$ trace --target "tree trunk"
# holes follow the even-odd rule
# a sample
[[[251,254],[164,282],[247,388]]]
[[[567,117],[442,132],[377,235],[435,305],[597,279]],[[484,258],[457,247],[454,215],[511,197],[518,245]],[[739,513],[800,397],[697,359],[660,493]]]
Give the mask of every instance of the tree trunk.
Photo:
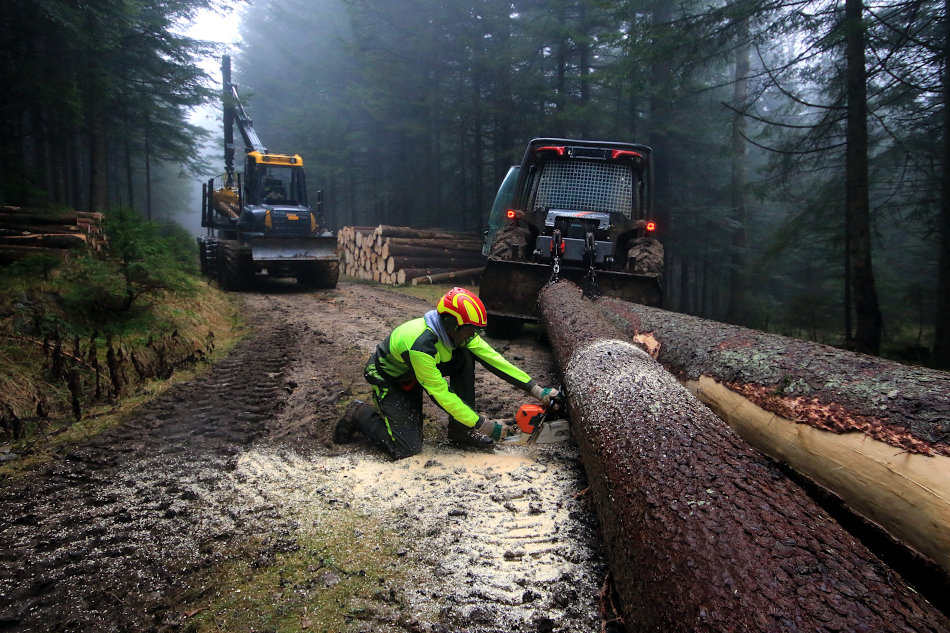
[[[672,373],[692,386],[704,400],[719,411],[747,441],[832,491],[853,511],[880,526],[899,541],[929,557],[950,575],[950,382],[945,372],[918,368],[808,342],[777,336],[607,298],[597,301],[597,307],[625,329],[627,337],[651,346],[660,362]]]
[[[937,291],[937,303],[933,359],[937,366],[946,369],[950,369],[950,0],[944,0],[944,19],[943,94],[944,98],[943,123],[942,194],[940,210],[940,237]]]
[[[564,282],[545,288],[540,299],[541,316],[563,374],[570,401],[570,419],[588,473],[593,498],[602,526],[627,631],[701,632],[794,630],[803,631],[949,631],[948,619],[908,587],[769,462],[747,446],[642,350],[624,341],[622,333],[571,284]]]
[[[847,67],[846,198],[849,251],[847,255],[850,259],[856,323],[856,330],[852,342],[857,350],[875,355],[879,351],[883,324],[878,302],[872,266],[871,228],[868,182],[867,89],[866,83],[865,46],[862,0],[845,0],[845,30]]]
[[[737,112],[733,115],[731,181],[730,185],[733,218],[735,225],[732,232],[732,248],[730,256],[729,285],[727,320],[733,323],[744,323],[746,299],[745,245],[747,225],[748,221],[745,196],[746,181],[745,174],[746,148],[745,130],[746,119],[744,114]],[[737,51],[735,65],[735,79],[733,100],[737,109],[743,108],[748,100],[748,77],[750,70],[749,26],[748,19],[742,19],[737,36],[740,40],[740,47]]]

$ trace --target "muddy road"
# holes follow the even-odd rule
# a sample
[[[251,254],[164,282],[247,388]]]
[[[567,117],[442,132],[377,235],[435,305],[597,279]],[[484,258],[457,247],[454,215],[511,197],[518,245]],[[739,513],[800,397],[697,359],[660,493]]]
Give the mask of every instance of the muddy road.
[[[242,630],[419,631],[612,631],[600,611],[607,568],[575,446],[501,447],[490,453],[463,452],[445,441],[445,414],[427,401],[426,446],[421,455],[394,463],[361,444],[335,446],[330,440],[335,422],[352,397],[369,397],[360,369],[378,340],[396,325],[431,308],[428,301],[369,285],[342,282],[335,291],[307,292],[279,284],[243,294],[253,332],[227,359],[137,410],[124,423],[89,442],[64,451],[62,459],[27,478],[4,484],[0,499],[0,631],[171,631],[236,630],[226,610],[244,590],[222,569],[276,570],[272,587],[264,587],[268,608],[281,612],[282,624],[245,624]],[[556,383],[556,368],[549,350],[529,331],[520,338],[491,343],[543,385]],[[478,410],[494,418],[509,415],[530,398],[481,369],[477,370]],[[321,541],[336,540],[378,556],[375,562],[339,554],[317,556]],[[316,561],[291,572],[279,568],[303,550],[313,552]],[[353,580],[351,594],[335,594],[330,608],[320,599]]]

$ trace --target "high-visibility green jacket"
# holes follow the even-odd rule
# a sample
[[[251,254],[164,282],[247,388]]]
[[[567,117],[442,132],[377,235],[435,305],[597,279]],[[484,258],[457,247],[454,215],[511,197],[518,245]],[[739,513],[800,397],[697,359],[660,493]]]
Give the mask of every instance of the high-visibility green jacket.
[[[438,368],[438,364],[452,359],[453,352],[426,323],[422,317],[409,321],[395,328],[388,337],[377,346],[375,356],[377,369],[387,378],[395,382],[404,382],[414,379],[430,394],[441,407],[455,419],[468,426],[474,426],[480,416],[455,394],[449,390],[447,382]],[[491,372],[514,386],[529,392],[534,385],[533,381],[526,373],[509,362],[480,337],[476,335],[462,346],[472,352],[476,359]]]

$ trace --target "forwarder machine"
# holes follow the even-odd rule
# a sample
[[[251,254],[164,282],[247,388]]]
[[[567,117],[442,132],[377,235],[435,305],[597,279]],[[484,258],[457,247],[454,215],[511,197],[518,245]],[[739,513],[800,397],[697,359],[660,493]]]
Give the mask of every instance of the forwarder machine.
[[[627,301],[654,306],[660,306],[663,247],[655,237],[656,224],[652,214],[652,148],[638,144],[550,138],[540,138],[530,141],[520,165],[512,166],[501,185],[491,210],[483,253],[489,257],[480,284],[480,296],[489,314],[488,323],[496,335],[515,335],[523,322],[536,321],[538,295],[545,285],[565,278],[579,284],[587,294],[613,296]]]
[[[271,153],[263,146],[240,99],[237,88],[231,81],[230,56],[222,56],[225,167],[226,173],[203,184],[202,201],[202,226],[208,228],[207,235],[198,238],[202,274],[219,281],[226,290],[243,290],[254,278],[256,273],[264,271],[271,277],[294,277],[299,284],[319,288],[334,288],[339,275],[339,257],[336,251],[336,237],[323,226],[322,192],[318,192],[315,209],[308,204],[303,162],[300,156]],[[233,126],[236,122],[246,147],[244,174],[235,174]]]

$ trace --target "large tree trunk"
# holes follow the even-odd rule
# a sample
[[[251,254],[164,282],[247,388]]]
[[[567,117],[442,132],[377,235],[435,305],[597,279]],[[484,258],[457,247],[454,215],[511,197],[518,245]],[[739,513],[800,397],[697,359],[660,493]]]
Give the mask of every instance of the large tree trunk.
[[[940,210],[940,247],[937,290],[937,303],[933,357],[937,366],[950,370],[950,0],[944,3],[944,22],[943,93],[944,99],[943,120],[942,195]]]
[[[636,339],[653,350],[661,363],[719,411],[747,441],[833,492],[852,510],[883,528],[900,542],[927,556],[950,574],[950,377],[944,372],[908,366],[808,342],[773,335],[607,298],[595,305],[625,331],[627,340]]]
[[[729,290],[727,313],[729,322],[741,323],[745,321],[746,272],[745,247],[747,224],[747,214],[745,194],[746,184],[745,168],[746,160],[746,117],[742,112],[736,112],[733,116],[731,178],[730,191],[732,206],[732,218],[735,224],[732,230],[732,247],[730,255]],[[733,99],[736,109],[743,109],[748,99],[748,78],[750,70],[749,19],[744,19],[740,22],[737,36],[740,42],[735,61],[735,81]]]
[[[870,209],[868,187],[868,163],[867,98],[863,17],[863,0],[846,0],[845,26],[847,69],[846,189],[847,227],[851,273],[850,283],[853,290],[856,321],[856,331],[852,342],[859,351],[875,354],[879,351],[883,324],[878,302],[871,260]]]
[[[949,631],[950,622],[907,586],[768,461],[746,445],[645,352],[626,341],[604,312],[592,308],[577,287],[564,281],[544,289],[540,301],[541,316],[562,371],[570,403],[570,418],[590,480],[592,494],[603,528],[626,628],[631,631],[697,632],[744,631]]]

